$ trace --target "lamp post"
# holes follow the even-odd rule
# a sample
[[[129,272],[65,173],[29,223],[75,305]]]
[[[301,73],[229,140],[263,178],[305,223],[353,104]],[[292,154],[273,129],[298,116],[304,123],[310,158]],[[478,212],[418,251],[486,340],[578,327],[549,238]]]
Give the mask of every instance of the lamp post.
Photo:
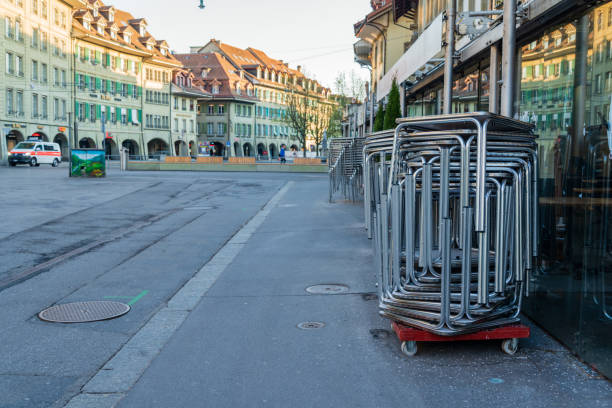
[[[200,3],[198,7],[201,9],[204,9],[205,8],[204,1],[205,0],[200,0]]]

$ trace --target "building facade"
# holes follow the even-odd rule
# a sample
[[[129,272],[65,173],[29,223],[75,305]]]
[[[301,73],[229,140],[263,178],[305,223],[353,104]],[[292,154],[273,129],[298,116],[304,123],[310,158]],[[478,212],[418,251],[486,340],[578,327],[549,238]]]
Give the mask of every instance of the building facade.
[[[72,110],[71,103],[72,62],[70,48],[71,41],[72,11],[82,3],[77,0],[2,0],[0,4],[0,23],[2,30],[0,45],[4,65],[0,77],[0,124],[1,128],[0,149],[0,158],[4,163],[8,152],[19,142],[35,135],[43,140],[56,142],[61,144],[63,155],[67,155],[69,124],[69,114]]]
[[[508,66],[516,67],[515,84],[505,90],[506,105],[500,104],[500,84],[503,20],[494,15],[476,33],[459,29],[452,83],[452,112],[490,111],[498,113],[501,106],[511,116],[533,123],[538,134],[539,244],[540,254],[531,278],[529,296],[525,299],[524,312],[582,358],[608,377],[612,377],[609,340],[612,336],[612,242],[611,238],[612,170],[610,163],[612,148],[612,103],[612,2],[552,0],[528,3],[520,11],[516,32],[516,60]],[[435,57],[436,48],[429,53],[420,47],[421,38],[427,40],[433,49],[444,40],[440,2],[428,1],[412,4],[413,24],[419,27],[417,38],[397,62],[402,66],[395,73],[404,90],[406,116],[441,115],[443,105],[444,63]],[[458,2],[460,12],[504,7],[502,2]]]
[[[136,18],[129,13],[95,0],[88,0],[86,5],[74,11],[74,42],[73,47],[75,72],[74,103],[76,132],[79,146],[105,148],[108,158],[116,158],[120,147],[127,148],[131,157],[147,158],[186,153],[185,140],[173,140],[171,128],[172,113],[171,100],[171,82],[174,69],[182,68],[180,62],[173,57],[166,42],[162,40],[157,40],[148,32],[147,21],[143,18]]]
[[[208,100],[212,99],[212,96],[194,85],[195,75],[188,69],[174,69],[170,92],[172,107],[171,112],[172,134],[172,138],[176,155],[197,157],[198,154],[204,154],[205,150],[203,145],[198,138],[198,114],[200,110],[199,103]]]
[[[309,108],[315,110],[328,120],[338,103],[331,96],[331,91],[303,74],[300,67],[293,69],[282,61],[271,58],[264,52],[253,48],[241,49],[213,39],[203,47],[192,47],[192,53],[177,57],[187,65],[189,59],[196,60],[198,55],[214,55],[214,59],[221,69],[217,71],[206,72],[203,78],[201,70],[196,73],[198,80],[198,72],[206,90],[213,94],[213,101],[222,100],[229,103],[227,99],[231,94],[232,102],[227,115],[227,134],[224,149],[230,146],[229,156],[258,156],[273,159],[277,158],[281,146],[297,151],[302,147],[296,137],[296,132],[286,119],[291,95],[299,96]],[[305,143],[308,151],[315,152],[320,144],[322,131],[316,137],[314,128],[309,130]],[[200,121],[208,132],[208,123],[216,123],[218,118]],[[208,115],[209,109],[202,110],[202,115]]]

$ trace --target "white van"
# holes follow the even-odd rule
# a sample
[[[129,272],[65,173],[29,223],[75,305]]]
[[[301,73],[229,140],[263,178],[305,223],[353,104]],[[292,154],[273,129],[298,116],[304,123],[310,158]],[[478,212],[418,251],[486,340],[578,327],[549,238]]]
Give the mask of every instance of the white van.
[[[28,140],[17,144],[9,153],[8,161],[10,166],[15,166],[18,164],[28,164],[31,166],[38,166],[41,164],[49,164],[54,167],[60,166],[61,158],[61,152],[59,144],[46,142],[32,141]]]

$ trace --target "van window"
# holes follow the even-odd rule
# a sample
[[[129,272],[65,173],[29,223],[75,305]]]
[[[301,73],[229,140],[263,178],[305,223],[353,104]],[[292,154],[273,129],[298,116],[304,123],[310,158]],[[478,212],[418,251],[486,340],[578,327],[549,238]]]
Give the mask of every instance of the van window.
[[[55,149],[53,145],[44,145],[44,150],[47,151],[55,151]]]
[[[38,151],[42,151],[42,147],[43,146],[39,145],[37,146],[36,146],[35,150]]]
[[[27,142],[21,142],[14,148],[17,149],[24,149],[26,150],[33,149],[36,144],[37,143]]]

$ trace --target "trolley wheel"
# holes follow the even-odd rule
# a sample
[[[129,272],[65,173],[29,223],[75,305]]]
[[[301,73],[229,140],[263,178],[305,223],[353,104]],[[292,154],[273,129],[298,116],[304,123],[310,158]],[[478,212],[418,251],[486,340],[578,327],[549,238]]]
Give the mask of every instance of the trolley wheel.
[[[407,356],[411,357],[417,354],[418,350],[418,346],[416,341],[403,341],[401,344],[401,352]]]
[[[502,341],[501,346],[503,352],[509,355],[514,355],[518,349],[519,342],[519,338],[513,338],[509,339],[506,339]]]

